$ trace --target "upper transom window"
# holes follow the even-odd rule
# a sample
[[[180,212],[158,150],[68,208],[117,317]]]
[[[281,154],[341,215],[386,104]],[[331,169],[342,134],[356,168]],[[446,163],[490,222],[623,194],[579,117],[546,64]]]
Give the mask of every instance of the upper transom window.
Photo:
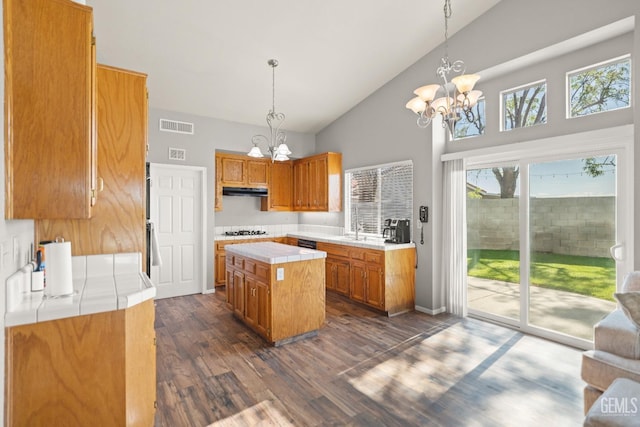
[[[627,55],[612,60],[590,66],[567,73],[567,87],[568,99],[567,106],[568,112],[567,117],[572,118],[629,107],[630,103],[631,83],[631,57]]]
[[[547,119],[546,98],[546,80],[538,82],[501,92],[502,130],[504,131],[546,123]]]

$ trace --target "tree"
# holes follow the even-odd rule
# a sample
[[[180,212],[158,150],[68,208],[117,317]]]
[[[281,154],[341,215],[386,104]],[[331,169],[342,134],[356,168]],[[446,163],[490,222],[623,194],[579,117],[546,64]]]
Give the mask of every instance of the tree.
[[[613,156],[606,156],[604,159],[600,160],[602,158],[596,158],[592,157],[584,159],[584,163],[583,170],[589,175],[595,178],[604,174],[604,166],[611,166],[615,167],[616,165],[614,159],[616,158]]]
[[[621,61],[574,74],[570,78],[570,104],[572,117],[581,116],[629,105],[630,71],[630,61],[626,59]],[[505,129],[511,129],[528,126],[546,122],[546,84],[534,85],[505,95],[503,100],[505,109]],[[514,198],[519,171],[517,167],[492,168],[492,170],[500,186],[501,198]],[[594,178],[603,175],[605,166],[615,166],[615,157],[608,156],[603,159],[591,157],[584,159],[583,171]]]
[[[570,103],[571,117],[576,117],[623,107],[630,106],[630,63],[629,58],[621,61],[607,64],[599,67],[571,75],[569,79],[570,91]]]
[[[509,198],[513,198],[515,193],[517,181],[519,174],[519,168],[516,166],[512,167],[492,168],[492,171],[498,182],[500,186],[500,198],[503,199]]]
[[[544,82],[539,84],[510,92],[503,95],[504,111],[504,130],[511,130],[517,128],[531,126],[546,122],[546,83]]]

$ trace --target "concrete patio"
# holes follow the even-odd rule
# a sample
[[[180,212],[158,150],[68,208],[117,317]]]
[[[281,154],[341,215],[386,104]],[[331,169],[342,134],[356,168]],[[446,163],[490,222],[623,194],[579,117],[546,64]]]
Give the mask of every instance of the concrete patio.
[[[593,325],[617,307],[614,302],[568,292],[531,286],[529,324],[588,340],[593,340]],[[519,284],[472,277],[468,276],[468,299],[470,308],[518,320],[520,316],[520,295]]]

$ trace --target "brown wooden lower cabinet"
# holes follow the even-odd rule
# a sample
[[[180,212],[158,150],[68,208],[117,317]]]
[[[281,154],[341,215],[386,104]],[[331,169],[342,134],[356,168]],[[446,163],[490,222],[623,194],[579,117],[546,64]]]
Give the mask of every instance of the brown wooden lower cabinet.
[[[383,251],[330,243],[318,242],[317,249],[327,252],[326,270],[327,284],[327,290],[339,293],[348,297],[353,300],[386,312],[390,316],[415,309],[415,249],[411,248]]]
[[[281,243],[284,243],[293,246],[297,246],[298,244],[298,239],[293,237],[286,237],[284,241]]]
[[[355,301],[364,302],[366,301],[366,284],[365,277],[366,271],[365,264],[360,262],[352,262],[350,266],[351,266],[350,284],[349,293],[349,297]]]
[[[327,256],[325,263],[326,269],[326,288],[329,290],[334,291],[343,295],[349,296],[349,292],[350,274],[351,270],[349,261]]]
[[[155,315],[154,300],[148,300],[130,308],[6,328],[6,403],[5,426],[73,425],[154,426],[156,391],[156,356],[154,323]]]
[[[316,259],[278,264],[268,264],[233,254],[227,253],[226,257],[227,279],[226,291],[227,307],[232,310],[234,315],[270,343],[277,345],[284,344],[298,337],[317,333],[325,321],[325,270],[324,259]],[[275,272],[279,269],[284,269],[284,279],[278,281]]]
[[[233,270],[233,310],[236,315],[243,316],[245,308],[244,306],[245,298],[244,294],[245,290],[245,276],[241,270]]]
[[[230,269],[226,271],[226,284],[225,288],[226,298],[226,307],[233,311],[234,301],[235,290],[234,281],[234,269]]]

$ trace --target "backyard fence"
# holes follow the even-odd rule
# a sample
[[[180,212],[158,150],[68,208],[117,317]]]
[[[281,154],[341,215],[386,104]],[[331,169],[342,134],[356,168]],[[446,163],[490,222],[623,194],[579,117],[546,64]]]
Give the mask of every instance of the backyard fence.
[[[531,244],[533,252],[540,252],[597,257],[609,257],[609,248],[615,244],[615,198],[611,196],[603,197],[530,198]],[[519,250],[519,198],[511,199],[467,199],[467,245],[469,249]]]

